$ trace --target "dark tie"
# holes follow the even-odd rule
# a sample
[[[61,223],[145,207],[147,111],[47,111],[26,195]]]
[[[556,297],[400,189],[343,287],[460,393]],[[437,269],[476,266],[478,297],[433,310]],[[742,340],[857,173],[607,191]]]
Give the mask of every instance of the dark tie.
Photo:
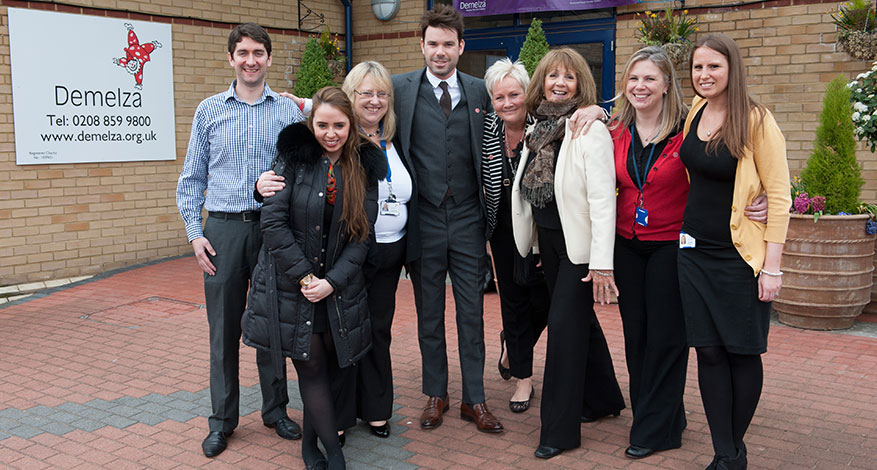
[[[442,109],[447,119],[450,116],[452,108],[451,103],[451,98],[448,89],[448,85],[446,81],[441,81],[439,86],[442,90],[442,94],[439,101]]]

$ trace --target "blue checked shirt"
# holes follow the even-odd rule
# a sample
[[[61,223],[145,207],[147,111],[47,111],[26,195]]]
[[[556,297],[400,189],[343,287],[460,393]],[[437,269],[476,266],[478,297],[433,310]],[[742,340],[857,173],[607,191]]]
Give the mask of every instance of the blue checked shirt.
[[[269,169],[276,152],[276,140],[281,130],[289,124],[304,120],[303,116],[293,101],[282,97],[271,91],[267,84],[260,99],[252,105],[240,100],[235,94],[233,82],[228,90],[208,98],[201,102],[195,113],[186,157],[178,183],[176,196],[178,208],[185,224],[188,241],[203,237],[202,224],[202,207],[209,211],[236,213],[260,209],[260,204],[253,199],[253,190],[260,174]]]

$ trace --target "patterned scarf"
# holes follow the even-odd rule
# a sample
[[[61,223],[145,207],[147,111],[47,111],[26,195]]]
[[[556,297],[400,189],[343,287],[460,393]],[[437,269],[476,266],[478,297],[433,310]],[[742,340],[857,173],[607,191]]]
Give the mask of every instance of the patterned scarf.
[[[533,130],[524,138],[531,155],[529,162],[522,177],[520,190],[522,197],[532,205],[538,208],[543,208],[554,200],[554,183],[555,143],[564,139],[566,119],[579,107],[580,99],[567,100],[560,102],[553,102],[543,99],[534,113],[537,122]]]

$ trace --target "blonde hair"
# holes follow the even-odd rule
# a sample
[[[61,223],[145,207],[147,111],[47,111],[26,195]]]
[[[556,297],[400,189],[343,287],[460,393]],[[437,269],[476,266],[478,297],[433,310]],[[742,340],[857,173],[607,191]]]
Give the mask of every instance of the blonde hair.
[[[388,141],[392,141],[396,128],[396,117],[394,111],[394,106],[393,89],[391,77],[386,68],[376,61],[365,61],[358,64],[349,71],[341,87],[352,103],[355,103],[357,97],[355,91],[367,77],[371,77],[376,83],[378,90],[374,91],[384,91],[388,93],[387,107],[387,111],[382,121],[383,124],[382,129],[381,138]],[[357,125],[357,131],[361,133]]]
[[[544,85],[547,74],[557,66],[562,65],[569,71],[573,72],[577,79],[576,93],[571,99],[581,99],[580,107],[596,104],[597,100],[596,91],[596,85],[586,60],[576,51],[567,47],[550,50],[539,62],[531,78],[531,82],[534,86],[527,88],[526,102],[528,111],[532,114],[544,98]]]
[[[616,102],[616,113],[609,126],[610,131],[622,126],[628,127],[635,122],[636,112],[634,108],[628,100],[625,93],[631,70],[636,63],[645,60],[650,60],[660,70],[668,87],[667,92],[662,98],[661,121],[655,142],[660,142],[676,131],[688,112],[671,60],[663,49],[657,46],[648,46],[637,51],[628,59],[618,87],[621,91],[611,100]]]
[[[518,61],[513,62],[508,58],[504,58],[497,61],[488,68],[484,76],[484,80],[489,96],[493,99],[493,88],[505,78],[510,77],[516,80],[521,86],[523,90],[527,90],[530,78],[522,62]]]

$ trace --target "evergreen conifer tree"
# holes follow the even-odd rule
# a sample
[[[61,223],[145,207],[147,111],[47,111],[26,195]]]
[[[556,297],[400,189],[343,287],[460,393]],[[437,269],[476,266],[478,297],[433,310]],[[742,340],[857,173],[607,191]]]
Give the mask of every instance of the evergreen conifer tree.
[[[861,188],[864,183],[859,165],[856,159],[856,145],[850,100],[850,90],[846,87],[847,79],[838,75],[827,87],[813,150],[801,174],[801,178],[810,197],[818,195],[825,196],[825,214],[834,214],[838,212],[857,213]]]
[[[542,58],[549,50],[549,46],[544,33],[541,20],[537,19],[533,19],[530,26],[524,43],[519,54],[519,59],[524,65],[529,75],[532,76],[539,62]]]
[[[332,73],[328,66],[323,49],[316,38],[311,38],[307,43],[302,58],[294,90],[294,95],[304,98],[310,98],[319,90],[325,86],[336,85],[332,80]]]

